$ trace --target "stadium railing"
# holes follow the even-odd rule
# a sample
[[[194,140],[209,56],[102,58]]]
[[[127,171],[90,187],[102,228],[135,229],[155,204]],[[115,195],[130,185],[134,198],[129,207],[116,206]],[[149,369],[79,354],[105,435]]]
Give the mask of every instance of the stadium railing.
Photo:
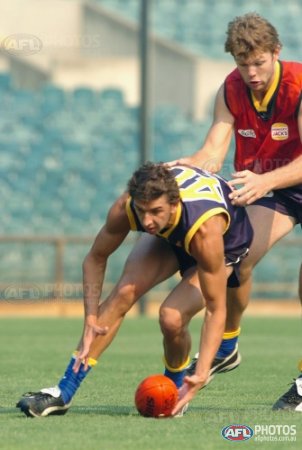
[[[36,305],[43,302],[47,307],[55,303],[82,302],[83,292],[81,281],[81,266],[83,258],[93,241],[93,236],[19,236],[0,236],[0,265],[3,264],[2,258],[9,246],[24,246],[28,251],[23,254],[23,261],[16,262],[0,272],[0,305],[11,304],[19,305],[26,304]],[[298,292],[298,277],[300,258],[292,258],[291,265],[285,266],[288,259],[285,253],[292,254],[296,250],[298,255],[301,248],[301,240],[300,236],[293,235],[282,242],[266,256],[266,265],[260,263],[255,272],[252,297],[257,300],[277,301],[297,300]],[[126,257],[136,239],[136,235],[132,234],[126,241],[120,251],[113,255],[110,259],[103,289],[105,298],[120,275]],[[158,302],[164,299],[168,291],[174,287],[179,275],[172,279],[162,284],[148,295],[145,300]],[[282,266],[284,270],[284,279],[276,275],[275,267],[276,263]],[[35,263],[25,256],[34,251],[41,253]],[[38,265],[44,258],[48,264],[41,276]],[[52,260],[49,266],[50,252],[43,250],[50,246],[52,250]],[[69,255],[70,246],[74,251]],[[271,267],[271,271],[266,271],[267,267]],[[72,266],[74,270],[72,271],[68,265]],[[145,308],[139,308],[142,313]],[[39,246],[34,250],[34,245]],[[263,272],[267,273],[263,277]]]

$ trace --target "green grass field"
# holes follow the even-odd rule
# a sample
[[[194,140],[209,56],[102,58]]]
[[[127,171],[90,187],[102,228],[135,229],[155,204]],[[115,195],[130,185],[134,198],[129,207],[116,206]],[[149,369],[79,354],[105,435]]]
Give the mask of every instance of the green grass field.
[[[133,402],[136,386],[146,375],[162,372],[162,345],[158,322],[153,319],[141,318],[135,319],[127,318],[116,339],[84,382],[73,401],[73,405],[67,415],[40,419],[28,419],[15,408],[15,403],[23,392],[56,384],[63,372],[76,343],[82,326],[82,321],[77,319],[0,319],[1,341],[0,448],[7,450],[24,449],[66,450],[91,449],[119,450],[222,449],[235,446],[264,449],[302,449],[302,415],[298,413],[272,412],[271,405],[287,389],[292,377],[297,375],[297,362],[301,354],[301,319],[259,318],[244,318],[240,341],[240,348],[243,358],[241,366],[233,372],[217,375],[213,382],[194,399],[187,414],[182,419],[148,419],[138,416]],[[222,428],[231,424],[244,424],[254,429],[255,425],[295,425],[297,434],[295,442],[277,441],[258,442],[253,438],[244,442],[230,443],[221,437]],[[201,319],[194,319],[191,328],[195,350],[198,342]]]

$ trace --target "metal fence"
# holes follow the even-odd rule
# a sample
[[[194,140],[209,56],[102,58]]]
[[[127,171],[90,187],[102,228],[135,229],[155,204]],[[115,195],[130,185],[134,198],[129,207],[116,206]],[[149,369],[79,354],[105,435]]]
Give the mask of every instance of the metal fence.
[[[0,236],[0,302],[14,303],[19,302],[45,302],[82,300],[82,262],[95,237],[91,236]],[[279,242],[265,257],[254,270],[254,278],[252,294],[253,298],[258,299],[290,300],[298,298],[298,279],[301,256],[302,240],[300,236],[293,235]],[[111,256],[109,261],[103,290],[105,296],[118,279],[127,256],[135,241],[134,235],[130,235],[121,248]],[[153,298],[157,297],[156,291],[167,292],[175,286],[178,275],[169,280],[153,290]]]

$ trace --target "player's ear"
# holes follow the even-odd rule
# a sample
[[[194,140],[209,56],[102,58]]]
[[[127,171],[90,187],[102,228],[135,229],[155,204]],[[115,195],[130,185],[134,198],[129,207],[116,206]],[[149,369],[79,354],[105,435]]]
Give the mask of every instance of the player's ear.
[[[273,53],[273,60],[276,61],[278,60],[280,55],[281,47],[282,46],[278,45]]]
[[[172,203],[171,206],[171,212],[174,213],[177,211],[177,207],[178,203]]]

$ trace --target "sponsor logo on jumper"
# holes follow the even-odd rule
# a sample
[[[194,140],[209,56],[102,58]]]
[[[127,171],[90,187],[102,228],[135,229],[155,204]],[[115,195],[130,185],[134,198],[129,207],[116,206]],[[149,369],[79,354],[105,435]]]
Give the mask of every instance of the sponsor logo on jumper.
[[[279,141],[288,139],[289,136],[288,125],[283,123],[273,123],[271,129],[271,136],[273,140],[275,140]]]
[[[241,136],[249,138],[256,138],[256,135],[254,130],[252,129],[248,129],[244,130],[242,129],[238,129],[238,132]]]

